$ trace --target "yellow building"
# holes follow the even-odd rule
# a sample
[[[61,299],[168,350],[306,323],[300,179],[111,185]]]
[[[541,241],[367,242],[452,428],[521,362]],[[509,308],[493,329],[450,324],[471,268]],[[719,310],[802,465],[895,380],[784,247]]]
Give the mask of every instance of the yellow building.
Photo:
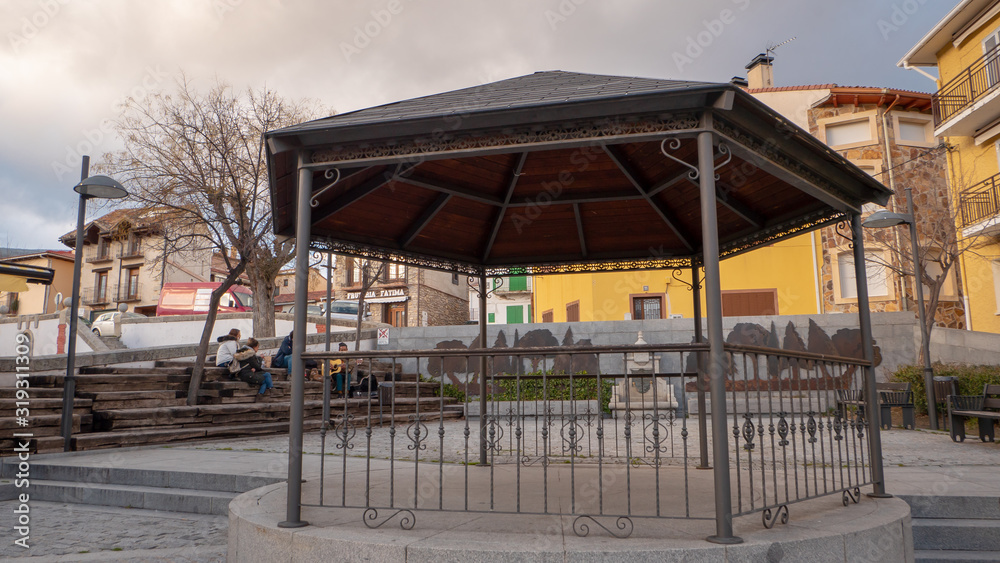
[[[58,312],[59,308],[54,299],[59,293],[64,297],[71,296],[74,257],[71,251],[35,251],[19,255],[14,255],[0,261],[8,264],[26,266],[37,266],[54,269],[53,281],[50,285],[36,284],[29,284],[27,292],[0,292],[0,304],[6,305],[11,315],[34,315]]]
[[[935,134],[944,138],[951,147],[948,157],[948,172],[951,194],[956,209],[955,220],[959,232],[964,292],[968,299],[969,329],[1000,333],[1000,244],[997,239],[1000,231],[1000,164],[1000,34],[1000,0],[963,0],[903,57],[898,66],[914,69],[934,79],[918,67],[937,67],[939,76],[933,102]]]

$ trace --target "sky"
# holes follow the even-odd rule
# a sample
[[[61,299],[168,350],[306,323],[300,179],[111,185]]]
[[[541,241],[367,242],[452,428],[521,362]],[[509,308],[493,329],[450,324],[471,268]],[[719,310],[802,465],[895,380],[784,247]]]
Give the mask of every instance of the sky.
[[[90,155],[93,167],[105,153],[122,147],[110,126],[122,101],[156,91],[171,91],[182,74],[202,92],[221,80],[238,89],[269,87],[288,99],[308,98],[338,113],[547,70],[719,82],[746,75],[745,65],[761,51],[794,38],[774,50],[775,86],[834,83],[844,86],[876,86],[932,92],[936,85],[925,76],[896,67],[896,62],[957,4],[957,0],[701,0],[361,0],[0,0],[0,213],[0,247],[65,249],[57,237],[75,228],[78,199],[72,188],[79,180],[82,154]],[[88,221],[107,210],[88,209]]]

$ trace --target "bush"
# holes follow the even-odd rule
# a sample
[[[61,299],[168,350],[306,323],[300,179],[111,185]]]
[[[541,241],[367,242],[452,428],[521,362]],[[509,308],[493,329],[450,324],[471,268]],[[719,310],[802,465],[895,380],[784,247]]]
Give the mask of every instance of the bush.
[[[958,377],[958,394],[963,395],[981,395],[986,384],[1000,384],[1000,366],[978,366],[959,364],[943,364],[939,363],[933,365],[934,376],[951,376]],[[891,380],[910,383],[914,396],[914,404],[918,413],[927,414],[926,392],[924,384],[923,366],[908,365],[901,366],[892,375]],[[938,400],[943,401],[943,397]]]
[[[582,377],[572,379],[572,397],[570,390],[570,379],[565,378],[545,380],[547,391],[543,385],[543,379],[520,379],[520,401],[531,401],[547,399],[553,401],[576,400],[598,400],[598,394],[597,377]],[[518,399],[518,379],[504,379],[496,382],[495,386],[501,389],[501,393],[494,393],[489,396],[489,400],[508,401],[514,401]],[[601,380],[601,388],[600,392],[601,408],[605,413],[610,413],[609,403],[611,399],[614,382],[614,378],[606,378]],[[542,371],[524,374],[524,375],[541,376]],[[554,375],[549,370],[545,375]],[[575,375],[586,376],[584,372]]]

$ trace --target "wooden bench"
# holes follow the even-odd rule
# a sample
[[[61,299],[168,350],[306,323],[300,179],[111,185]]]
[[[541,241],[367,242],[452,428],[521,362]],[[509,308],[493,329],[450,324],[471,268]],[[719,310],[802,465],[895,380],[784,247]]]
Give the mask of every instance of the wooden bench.
[[[910,382],[888,382],[886,383],[876,383],[876,389],[879,397],[880,415],[880,424],[882,429],[892,429],[891,408],[902,408],[903,427],[909,429],[915,429],[915,419],[913,397]]]
[[[951,436],[953,441],[960,442],[965,440],[965,423],[967,419],[978,419],[980,439],[984,442],[995,442],[994,421],[1000,421],[1000,385],[992,384],[986,384],[982,395],[971,396],[959,395],[952,395],[948,397],[948,411],[951,428]]]
[[[865,418],[865,410],[866,404],[863,391],[859,389],[836,389],[836,396],[841,418],[845,420],[849,419],[849,409],[852,407],[856,408],[859,418]]]

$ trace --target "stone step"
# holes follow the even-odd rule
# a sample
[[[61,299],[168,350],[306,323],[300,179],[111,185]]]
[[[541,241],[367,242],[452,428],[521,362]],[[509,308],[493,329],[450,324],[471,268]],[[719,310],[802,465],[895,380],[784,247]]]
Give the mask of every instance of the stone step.
[[[95,432],[73,436],[73,451],[80,451],[104,448],[148,445],[212,439],[223,437],[274,433],[279,434],[288,432],[288,421],[279,423],[244,425],[225,425],[194,428],[140,428],[121,431]],[[320,428],[321,422],[318,418],[314,420],[305,420],[302,427],[306,430],[315,430]]]
[[[1000,552],[992,551],[960,551],[938,550],[914,550],[914,563],[997,563],[1000,559]]]
[[[57,461],[33,460],[31,466],[31,475],[33,479],[85,483],[90,485],[107,484],[154,487],[238,493],[285,480],[280,478],[247,475],[223,474],[211,472],[167,471],[163,470],[99,466],[75,466],[73,458],[64,458]],[[17,471],[17,460],[8,457],[0,468],[0,475],[6,478],[12,478]]]
[[[920,550],[992,551],[996,551],[1000,556],[1000,520],[985,519],[917,518],[912,521],[914,548]]]
[[[119,337],[113,336],[100,336],[99,338],[110,350],[127,349],[127,347],[121,342]]]
[[[1000,520],[1000,496],[983,496],[979,497],[935,495],[897,495],[910,505],[912,518],[964,519],[968,518]]]
[[[31,479],[31,500],[144,509],[203,514],[227,515],[229,503],[239,494],[232,492],[111,484],[106,483],[98,484],[81,483],[65,481],[52,481]]]
[[[28,416],[28,426],[19,425],[17,417],[8,417],[0,418],[0,430],[5,434],[9,432],[28,432],[33,433],[35,437],[51,435],[53,428],[58,434],[61,423],[61,414],[53,415]],[[79,433],[81,426],[88,427],[92,424],[93,416],[91,413],[73,413],[73,431]]]
[[[102,366],[90,366],[80,368],[79,373],[81,375],[99,374],[134,375],[190,375],[190,369],[179,367],[156,367],[152,368],[130,367]]]
[[[34,401],[35,399],[46,398],[61,398],[63,392],[61,388],[33,387],[19,389],[27,392],[30,400]],[[19,388],[9,387],[4,387],[0,389],[0,398],[6,399],[11,398],[16,398]]]
[[[29,439],[28,449],[30,453],[43,453],[62,452],[64,449],[64,438],[58,433],[58,427],[53,435],[45,436],[36,436]],[[15,447],[19,447],[21,442],[25,439],[0,439],[0,452],[9,453],[13,453]]]
[[[15,417],[17,409],[22,408],[28,408],[29,418],[41,415],[61,415],[62,409],[62,398],[31,398],[27,400],[19,400],[11,398],[0,398],[0,418]],[[92,404],[91,399],[76,397],[74,400],[74,410],[79,409],[90,409]]]

